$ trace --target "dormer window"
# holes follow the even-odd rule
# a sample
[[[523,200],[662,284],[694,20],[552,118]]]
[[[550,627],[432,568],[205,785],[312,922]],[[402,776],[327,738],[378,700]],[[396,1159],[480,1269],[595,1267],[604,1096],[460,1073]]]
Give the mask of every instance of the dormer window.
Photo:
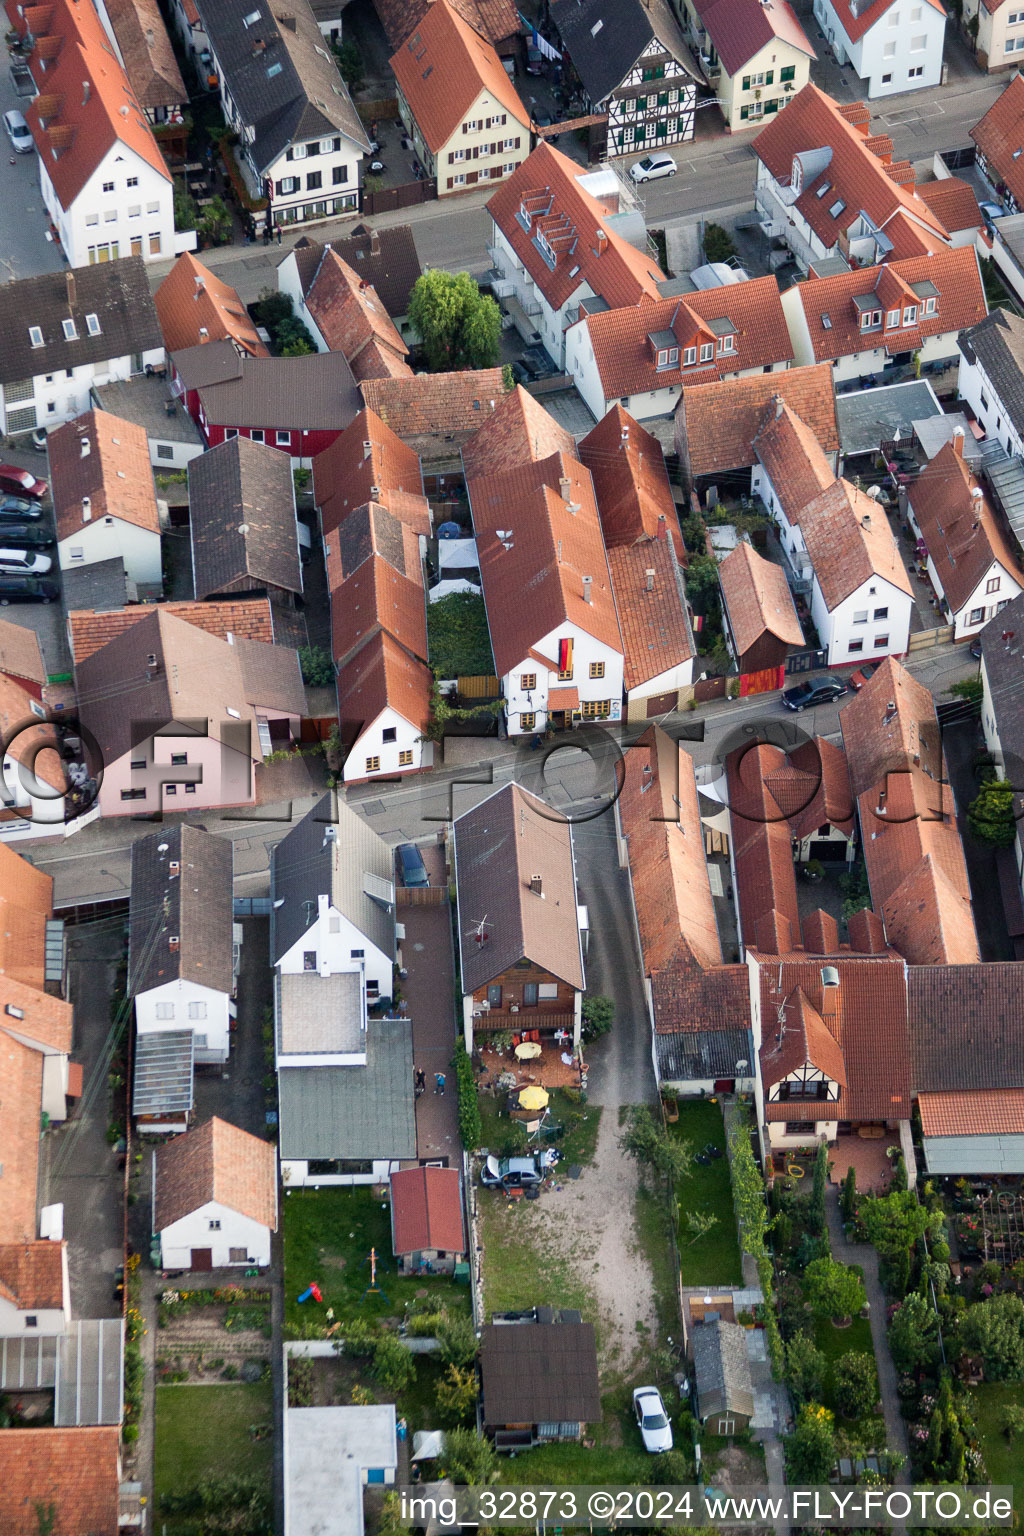
[[[731,333],[720,336],[718,340],[718,355],[725,354],[735,353],[735,335]]]
[[[861,313],[860,321],[861,329],[867,331],[881,327],[882,318],[882,314],[881,310],[866,310]]]
[[[532,224],[532,217],[530,212],[527,208],[525,202],[521,202],[517,212],[516,217],[522,228],[528,232]]]
[[[918,311],[916,305],[908,305],[903,312],[903,322],[904,326],[908,326],[916,324]]]
[[[690,346],[684,349],[683,358],[685,367],[690,367],[695,365],[697,361],[697,350],[696,346]]]
[[[701,362],[709,362],[713,361],[714,355],[714,343],[702,343],[700,347],[700,358]]]
[[[924,305],[924,311],[925,315],[934,315],[937,310],[937,299],[933,296],[926,299]]]
[[[799,192],[802,187],[802,164],[798,158],[794,158],[792,166],[791,179],[791,186],[795,192]]]
[[[44,338],[42,329],[38,326],[29,326],[30,343],[33,348],[39,348],[44,346]]]
[[[897,309],[888,311],[886,319],[886,327],[891,328],[899,325],[900,317],[900,311]]]

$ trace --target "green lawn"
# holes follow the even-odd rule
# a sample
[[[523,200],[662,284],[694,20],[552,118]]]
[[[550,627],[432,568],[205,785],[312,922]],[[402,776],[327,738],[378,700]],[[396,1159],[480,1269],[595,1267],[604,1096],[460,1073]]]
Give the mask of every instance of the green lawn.
[[[982,1451],[990,1482],[995,1485],[1013,1485],[1015,1520],[1019,1525],[1024,1507],[1024,1458],[1019,1441],[1011,1445],[1001,1429],[1000,1421],[1003,1408],[1009,1405],[1024,1406],[1024,1384],[1017,1382],[990,1382],[970,1388],[970,1395],[975,1405],[975,1416],[982,1447]]]
[[[589,1448],[577,1443],[566,1442],[539,1447],[518,1454],[513,1458],[502,1458],[502,1482],[520,1485],[528,1484],[540,1487],[595,1484],[609,1486],[618,1484],[626,1486],[651,1484],[657,1481],[652,1464],[654,1458],[631,1444],[622,1446],[599,1445]]]
[[[593,1294],[582,1278],[582,1257],[571,1249],[564,1253],[542,1232],[536,1216],[540,1202],[520,1201],[510,1206],[499,1190],[480,1189],[479,1210],[484,1256],[484,1304],[486,1314],[543,1305],[578,1309],[593,1318],[597,1310]],[[558,1199],[558,1194],[549,1194],[544,1200]]]
[[[562,1089],[551,1090],[549,1106],[551,1123],[565,1125],[567,1134],[556,1142],[545,1139],[544,1146],[556,1145],[562,1152],[565,1163],[587,1166],[593,1163],[600,1124],[601,1106],[590,1103],[576,1103],[569,1100]],[[481,1145],[501,1154],[514,1124],[504,1109],[504,1097],[480,1093],[479,1104],[482,1127]]]
[[[664,1190],[664,1181],[659,1180],[657,1190],[640,1187],[634,1214],[636,1243],[641,1257],[651,1273],[659,1336],[680,1337],[680,1321],[675,1269],[673,1259],[671,1226],[667,1195]]]
[[[156,1387],[154,1489],[158,1511],[163,1492],[183,1492],[206,1478],[230,1474],[264,1480],[269,1489],[272,1472],[273,1448],[273,1393],[270,1381],[255,1384],[205,1385],[165,1385]],[[168,1532],[200,1531],[202,1517],[193,1524],[179,1518],[168,1522]],[[258,1442],[250,1436],[250,1425],[268,1425],[270,1431]]]
[[[692,1174],[678,1183],[676,1191],[679,1211],[679,1243],[681,1279],[684,1286],[721,1286],[742,1284],[742,1272],[728,1160],[724,1154],[705,1167],[691,1162]],[[679,1100],[679,1120],[669,1127],[671,1134],[688,1142],[694,1155],[710,1143],[726,1150],[726,1134],[720,1105],[698,1100],[691,1101]],[[717,1218],[717,1223],[707,1234],[695,1241],[690,1240],[686,1219],[687,1212],[712,1212]]]
[[[284,1203],[285,1279],[285,1325],[298,1325],[314,1311],[320,1318],[327,1307],[342,1321],[355,1316],[371,1319],[398,1314],[422,1291],[451,1310],[469,1309],[468,1288],[444,1276],[398,1276],[392,1254],[389,1210],[366,1185],[348,1188],[302,1189],[287,1193]],[[378,1284],[384,1295],[364,1295],[370,1283],[369,1255],[372,1247],[378,1255]],[[323,1295],[323,1307],[312,1301],[299,1305],[296,1298],[314,1281]]]

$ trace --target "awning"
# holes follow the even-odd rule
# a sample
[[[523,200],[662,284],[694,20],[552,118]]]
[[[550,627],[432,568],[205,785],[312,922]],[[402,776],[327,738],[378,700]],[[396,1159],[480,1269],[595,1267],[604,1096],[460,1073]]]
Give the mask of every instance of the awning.
[[[548,712],[569,711],[579,708],[579,698],[578,689],[574,687],[558,688],[551,690],[548,699]]]

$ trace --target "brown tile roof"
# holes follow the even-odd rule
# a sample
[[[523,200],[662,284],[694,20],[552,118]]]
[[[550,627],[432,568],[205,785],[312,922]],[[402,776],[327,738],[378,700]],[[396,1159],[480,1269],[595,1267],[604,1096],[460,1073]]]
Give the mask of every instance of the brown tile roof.
[[[484,38],[496,45],[507,42],[517,36],[520,30],[520,22],[513,0],[451,0],[461,17]],[[437,0],[375,0],[375,8],[384,28],[391,50],[399,48],[420,24],[428,8]]]
[[[418,457],[372,409],[363,409],[326,450],[316,456],[313,462],[314,497],[321,513],[322,530],[325,536],[333,532],[352,509],[375,500],[387,505],[404,520],[411,507],[409,503],[394,504],[391,493],[403,492],[418,499],[421,520],[415,521],[418,531],[429,532],[429,510],[422,496],[422,475]]]
[[[401,575],[421,587],[420,535],[382,503],[371,502],[350,511],[334,533],[325,537],[326,566],[329,590],[332,594],[372,556],[381,556]]]
[[[555,811],[513,783],[497,791],[454,822],[456,874],[463,992],[474,992],[526,957],[537,967],[580,991],[584,983],[577,913],[577,897],[571,826]],[[471,924],[486,916],[486,941],[477,944]],[[539,875],[542,889],[539,893],[530,883]]]
[[[722,966],[722,951],[706,862],[702,824],[692,757],[659,727],[651,725],[625,755],[622,788],[617,805],[628,850],[629,869],[644,972],[648,977],[675,965]]]
[[[962,881],[944,867],[958,858],[962,867],[962,851],[955,825],[943,827],[944,837],[920,836],[919,843],[927,850],[880,906],[888,942],[913,965],[948,963],[970,964],[981,959],[964,869]],[[865,856],[873,893],[875,884],[884,887],[889,871],[886,861],[898,862],[898,872],[902,872],[913,853],[914,838],[891,838],[895,828],[884,829],[880,836],[905,847],[875,847]]]
[[[6,1031],[0,1029],[0,1080],[3,1084],[3,1094],[0,1100],[0,1144],[3,1148],[3,1176],[0,1180],[0,1240],[7,1242],[32,1242],[37,1236],[37,1196],[42,1098],[43,1056],[41,1052],[18,1041]]]
[[[411,226],[401,225],[378,229],[360,223],[343,239],[331,238],[331,248],[375,288],[388,314],[393,317],[406,315],[412,287],[422,273]],[[323,243],[304,236],[295,245],[294,252],[302,293],[306,293],[317,271],[325,247]]]
[[[696,656],[682,572],[671,539],[667,538],[644,538],[631,545],[608,549],[608,562],[624,660],[624,685],[627,693]]]
[[[90,522],[109,515],[159,535],[160,527],[147,433],[141,426],[94,409],[58,428],[48,436],[50,471],[58,540],[62,541],[79,533]]]
[[[745,946],[767,946],[769,932],[774,943],[789,940],[785,947],[790,949],[799,936],[800,924],[790,830],[785,815],[773,798],[767,782],[771,773],[787,766],[785,754],[778,748],[763,743],[751,749],[741,748],[727,756],[726,765],[737,893]]]
[[[272,1231],[277,1227],[277,1171],[275,1146],[215,1116],[156,1150],[154,1229],[160,1233],[212,1200]]]
[[[339,667],[344,667],[369,639],[383,630],[411,654],[426,662],[427,656],[425,594],[421,583],[395,569],[389,561],[375,554],[331,591],[332,647],[334,658]]]
[[[44,987],[45,923],[52,915],[53,878],[31,864],[6,843],[0,841],[0,975],[40,990]]]
[[[180,72],[171,40],[156,0],[104,0],[128,78],[140,101],[147,108],[183,108],[188,101],[188,93]]]
[[[133,995],[177,981],[188,981],[228,995],[232,990],[232,909],[233,849],[231,841],[187,823],[179,823],[134,842],[131,853],[131,906],[129,936],[129,988]],[[162,919],[154,932],[157,916]]]
[[[411,656],[386,631],[382,630],[371,638],[339,672],[337,687],[340,720],[343,726],[358,723],[369,725],[387,708],[392,708],[406,721],[425,730],[430,718],[433,674],[425,663]]]
[[[702,0],[699,10],[699,16],[724,67],[733,76],[758,53],[775,39],[799,50],[813,60],[817,56],[788,0],[766,6],[758,0]]]
[[[206,342],[228,340],[252,356],[269,355],[237,291],[187,251],[178,257],[167,276],[156,290],[154,299],[167,352],[172,353]],[[118,0],[130,4],[134,0]]]
[[[31,30],[37,39],[31,66],[39,94],[24,112],[60,205],[67,211],[109,151],[121,142],[170,183],[170,176],[141,104],[113,53],[97,9],[67,0],[53,0],[49,4],[10,16],[17,31]],[[52,113],[43,124],[39,104],[50,104]],[[89,92],[82,91],[85,79],[90,83]],[[41,46],[52,38],[53,49]]]
[[[17,1008],[24,1017],[16,1019],[6,1015],[0,1021],[0,1026],[49,1051],[68,1054],[72,1048],[73,1008],[70,1003],[8,975],[0,976],[0,995],[5,1010],[8,1006]]]
[[[42,722],[27,730],[18,729],[34,720],[33,705],[40,706],[21,684],[0,672],[0,739],[12,741],[6,755],[21,763],[26,772],[62,794],[68,786],[59,755],[59,744],[53,727]],[[3,811],[0,815],[13,815],[17,813]]]
[[[841,706],[840,721],[853,791],[856,796],[884,781],[888,773],[902,773],[920,764],[933,779],[942,777],[941,741],[932,694],[895,659],[887,656],[858,694]]]
[[[838,1039],[830,1030],[821,1014],[798,984],[765,1022],[764,1039],[759,1052],[760,1073],[766,1090],[793,1074],[808,1063],[843,1088],[848,1086],[846,1067]]]
[[[63,1310],[65,1305],[65,1243],[56,1241],[38,1240],[33,1242],[0,1243],[0,1289],[4,1289],[21,1311],[30,1311],[34,1309]]]
[[[654,974],[651,980],[656,1036],[661,1037],[676,1034],[691,1035],[709,1032],[731,1034],[750,1031],[750,977],[746,964],[716,965],[711,969],[704,969],[697,965],[677,962]]]
[[[48,1528],[54,1536],[115,1536],[119,1529],[120,1447],[119,1425],[97,1427],[12,1429],[0,1431],[0,1527],[6,1536],[39,1536],[41,1509],[49,1521],[48,1510],[54,1510],[54,1521]]]
[[[813,432],[779,394],[766,408],[760,429],[754,442],[756,456],[770,480],[790,524],[797,524],[803,507],[835,481],[835,471]]]
[[[825,453],[837,454],[840,445],[831,368],[823,365],[793,368],[780,373],[727,380],[683,390],[676,417],[675,438],[677,448],[694,478],[752,466],[756,462],[755,441],[762,424],[765,408],[779,394],[807,426]]]
[[[411,36],[400,45],[389,62],[395,78],[429,149],[435,153],[443,149],[481,96],[487,92],[486,106],[495,105],[510,118],[502,132],[508,132],[513,124],[526,132],[531,118],[492,45],[461,16],[457,8],[446,0],[435,0],[425,12]]]
[[[572,456],[558,452],[546,460],[499,475],[483,477],[468,484],[490,634],[498,676],[503,676],[525,659],[532,647],[565,622],[570,622],[616,652],[622,648],[608,565],[590,473]],[[583,578],[591,577],[590,600],[584,598]],[[498,530],[513,536],[498,538]]]
[[[397,1256],[427,1249],[459,1254],[467,1251],[461,1193],[461,1176],[456,1168],[418,1167],[393,1172],[390,1177],[392,1238],[393,1253]]]
[[[296,522],[294,483],[290,455],[239,435],[193,458],[188,467],[192,561],[196,599],[269,587],[301,595],[303,588]]]
[[[275,643],[274,610],[267,598],[248,598],[230,602],[183,602],[161,604],[163,610],[180,619],[223,639],[230,634],[271,644]],[[73,610],[68,615],[68,629],[73,662],[78,665],[110,641],[147,616],[152,609],[145,605],[137,605],[115,610]]]
[[[490,1427],[558,1421],[593,1423],[602,1419],[602,1407],[594,1328],[589,1322],[511,1325],[486,1324],[481,1330],[480,1365],[482,1380],[482,1410],[485,1424]]]
[[[463,468],[467,480],[500,473],[517,468],[524,463],[546,459],[556,452],[576,454],[576,446],[574,436],[560,425],[535,398],[519,385],[498,402],[496,408],[462,449]]]
[[[833,360],[883,346],[891,354],[920,348],[925,337],[954,334],[982,320],[988,311],[974,245],[890,262],[888,266],[861,268],[832,277],[810,278],[796,287],[816,361]],[[888,296],[894,309],[902,301],[919,305],[917,327],[862,331],[855,299],[875,295],[885,323]],[[935,314],[924,315],[912,285],[932,282],[939,292]],[[901,281],[898,287],[891,282],[895,274]]]
[[[923,469],[908,489],[909,501],[943,590],[954,613],[964,606],[995,562],[1019,584],[1022,580],[1018,558],[994,511],[956,445],[962,438],[946,444]]]
[[[970,131],[970,136],[984,157],[996,182],[1004,183],[1019,207],[1024,205],[1024,168],[1019,157],[1024,141],[1024,77],[1014,73],[989,110]]]
[[[28,625],[0,619],[0,672],[16,679],[22,679],[39,684],[46,684],[47,673],[36,632]]]
[[[692,383],[711,382],[725,375],[790,361],[795,355],[775,277],[766,276],[725,287],[714,288],[666,299],[652,297],[645,291],[637,303],[590,315],[585,322],[606,399]],[[684,349],[705,344],[716,344],[710,321],[730,321],[735,333],[734,353],[717,354],[713,362],[685,367]],[[649,340],[653,333],[672,333],[680,350],[680,366],[658,369],[656,345]]]
[[[415,376],[410,379],[375,379],[362,381],[359,387],[364,404],[405,443],[425,458],[450,457],[456,455],[502,398],[505,388],[501,368]]]
[[[876,141],[874,151],[869,141],[867,112],[859,103],[843,108],[810,82],[791,100],[785,112],[779,114],[754,140],[753,151],[780,184],[789,185],[795,157],[828,148],[832,155],[805,179],[794,204],[828,250],[865,211],[878,229],[884,229],[896,246],[894,256],[915,255],[938,250],[948,243],[940,221],[910,187],[898,186],[888,174],[886,160],[891,160],[891,143],[887,155],[877,153],[883,146]],[[834,195],[817,198],[814,192],[827,181]],[[835,216],[828,211],[839,199],[843,205]]]
[[[872,577],[882,577],[904,594],[911,595],[911,586],[901,553],[884,512],[877,503],[846,480],[838,480],[805,505],[800,515],[801,532],[823,597],[829,610],[833,610]]]
[[[804,948],[809,952],[824,955],[836,953],[839,949],[838,923],[835,917],[819,908],[803,919],[802,934]],[[858,947],[851,944],[851,948]]]
[[[914,1060],[914,1087],[921,1092],[965,1093],[995,1089],[1024,1088],[1024,992],[1021,988],[1019,962],[913,966],[908,973],[909,1018]]]
[[[542,142],[492,196],[486,208],[532,279],[554,309],[558,309],[585,283],[613,309],[637,305],[642,295],[658,300],[657,284],[667,281],[654,259],[633,247],[618,233],[604,205],[579,183],[586,171],[548,143]],[[553,271],[532,243],[537,231],[555,242],[556,259]],[[520,225],[517,214],[523,205],[531,212],[531,229],[529,233]]]
[[[789,1002],[800,988],[840,1051],[846,1079],[835,1102],[790,1100],[765,1105],[767,1120],[863,1119],[869,1121],[894,1121],[910,1117],[912,1073],[908,1040],[905,968],[898,956],[835,955],[827,959],[840,975],[834,998],[825,999],[821,975],[823,957],[798,954],[759,955],[761,1007],[766,1045],[774,1042],[780,1008],[786,1004],[786,1021],[789,1025]],[[783,1050],[789,1050],[785,1038],[788,1029],[783,1031]],[[824,1045],[823,1037],[816,1034],[816,1043]]]
[[[686,564],[686,553],[660,442],[616,403],[578,445],[577,456],[591,472],[606,548],[631,544],[643,536],[657,537],[661,518],[673,542],[679,562]]]
[[[341,351],[347,358],[357,379],[372,377],[413,377],[407,362],[408,348],[389,317],[378,295],[370,283],[328,247],[306,296],[306,306],[328,349]]]
[[[340,430],[354,418],[361,406],[358,388],[350,365],[341,352],[327,352],[295,357],[241,356],[229,375],[197,388],[208,423],[215,426],[304,430]],[[182,360],[189,367],[197,350],[209,351],[209,344],[200,349],[193,348],[174,355],[175,367]]]
[[[1024,1135],[1024,1089],[997,1090],[988,1091],[943,1093],[920,1093],[917,1102],[921,1117],[922,1130],[924,1137],[975,1137],[981,1135]]]
[[[887,951],[884,925],[880,917],[870,909],[864,908],[850,916],[848,923],[848,929],[851,949],[865,953],[880,954]]]
[[[917,193],[927,204],[943,225],[951,234],[979,228],[984,224],[974,189],[970,182],[954,176],[940,180],[926,181],[917,186]]]
[[[734,642],[741,657],[767,632],[790,646],[803,647],[803,634],[783,568],[764,559],[745,541],[741,541],[718,566],[721,592]]]
[[[809,801],[805,799],[807,788],[798,798],[798,809],[791,811],[789,818],[793,838],[805,838],[827,822],[850,836],[853,831],[856,813],[845,752],[841,747],[818,735],[811,741],[802,744],[789,754],[789,762],[796,771],[807,773],[809,780],[808,789],[815,784],[813,796]],[[774,780],[772,786],[773,795],[778,794]]]

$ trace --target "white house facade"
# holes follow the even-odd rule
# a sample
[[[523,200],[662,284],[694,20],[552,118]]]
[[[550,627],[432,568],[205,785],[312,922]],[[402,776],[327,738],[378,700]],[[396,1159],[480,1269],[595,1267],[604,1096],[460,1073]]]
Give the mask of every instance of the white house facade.
[[[957,386],[958,397],[968,404],[989,441],[1000,443],[1010,458],[1024,457],[1024,432],[1020,423],[1014,421],[976,348],[971,346],[968,354],[961,346]]]
[[[942,6],[929,0],[893,0],[879,15],[871,0],[814,0],[814,14],[840,66],[850,65],[865,86],[869,100],[938,85],[942,82],[943,56],[946,15]],[[869,10],[874,19],[865,27],[862,19]]]
[[[389,705],[370,723],[365,724],[346,755],[343,772],[345,782],[361,782],[368,779],[406,774],[430,767],[433,761],[433,743],[423,737],[424,726],[408,719]]]
[[[180,978],[135,995],[136,1024],[140,1034],[190,1029],[194,1038],[194,1058],[197,1063],[223,1063],[229,1059],[231,1018],[235,1015],[235,1004],[227,994],[186,979]]]
[[[809,607],[826,654],[826,666],[851,665],[889,655],[904,655],[908,648],[913,600],[909,595],[881,577],[873,577],[859,585],[845,600],[829,609],[816,573],[812,581]]]
[[[128,146],[120,142],[111,147],[68,207],[63,207],[47,171],[44,158],[39,156],[40,186],[43,200],[70,266],[94,265],[131,255],[140,255],[145,262],[166,260],[196,246],[196,231],[177,233],[174,226],[173,183],[169,173],[162,173]]]
[[[574,624],[566,623],[540,639],[521,663],[501,678],[509,736],[527,735],[544,730],[549,723],[557,727],[596,721],[619,721],[622,717],[623,655]],[[559,691],[577,696],[568,703],[559,698]]]
[[[362,977],[362,990],[367,1002],[390,1001],[393,994],[393,953],[388,953],[358,928],[355,923],[332,903],[328,894],[317,895],[316,916],[310,925],[277,960],[277,968],[284,974],[315,972],[323,977],[352,971]]]
[[[192,1269],[194,1252],[203,1252],[203,1267],[216,1269],[234,1267],[269,1266],[271,1257],[271,1231],[267,1226],[212,1199],[159,1232],[161,1264],[165,1270]],[[209,1250],[209,1265],[205,1260]]]
[[[139,584],[160,586],[162,578],[161,536],[159,532],[142,528],[119,517],[103,516],[60,541],[58,545],[59,564],[62,570],[88,565],[115,558],[122,559],[128,580]]]
[[[59,1250],[63,1294],[66,1302],[63,1307],[38,1307],[27,1297],[12,1298],[9,1294],[0,1294],[0,1350],[13,1351],[19,1349],[16,1341],[20,1336],[30,1340],[40,1337],[57,1337],[65,1332],[71,1321],[70,1291],[66,1245],[62,1240],[55,1244]],[[37,1252],[44,1240],[37,1240],[26,1247]],[[44,1257],[51,1258],[48,1252]]]

